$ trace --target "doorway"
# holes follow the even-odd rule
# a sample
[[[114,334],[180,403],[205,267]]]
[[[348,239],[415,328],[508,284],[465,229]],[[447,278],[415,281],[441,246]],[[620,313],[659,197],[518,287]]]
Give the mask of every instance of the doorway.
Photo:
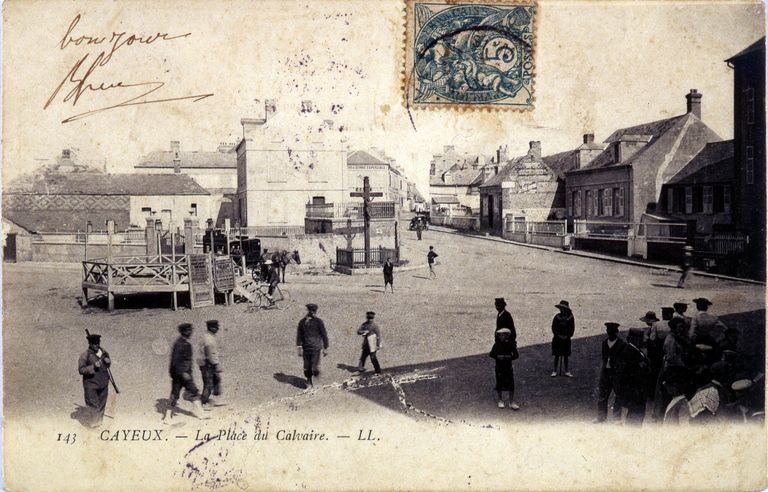
[[[4,253],[3,257],[4,261],[13,262],[17,261],[17,233],[8,233],[6,237],[3,253]]]

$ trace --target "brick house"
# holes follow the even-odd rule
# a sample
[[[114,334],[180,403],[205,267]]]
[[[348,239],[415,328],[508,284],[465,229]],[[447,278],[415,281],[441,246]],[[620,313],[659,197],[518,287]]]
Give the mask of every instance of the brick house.
[[[507,160],[496,174],[489,178],[480,186],[481,204],[481,227],[502,235],[506,216],[523,217],[529,221],[541,221],[561,219],[565,217],[565,172],[575,167],[579,154],[578,149],[541,157],[541,142],[534,141],[529,143],[529,149],[526,155]]]
[[[590,159],[577,159],[576,168],[565,172],[567,213],[569,219],[586,219],[597,221],[632,223],[653,220],[645,213],[656,213],[664,185],[693,159],[708,143],[720,141],[720,137],[701,120],[701,94],[693,88],[686,96],[687,110],[683,115],[616,130],[604,141],[606,148]]]

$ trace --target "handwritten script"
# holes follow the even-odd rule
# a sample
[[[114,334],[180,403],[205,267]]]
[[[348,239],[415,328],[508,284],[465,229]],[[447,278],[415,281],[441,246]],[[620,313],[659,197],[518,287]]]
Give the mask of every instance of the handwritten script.
[[[127,47],[145,47],[155,43],[166,42],[189,37],[191,33],[173,35],[166,33],[158,33],[144,36],[125,32],[114,32],[108,36],[96,36],[76,35],[75,30],[81,18],[79,13],[71,22],[65,34],[57,45],[62,51],[72,46],[97,46],[101,51],[97,54],[87,53],[75,61],[72,67],[53,91],[43,107],[45,111],[62,96],[61,102],[76,107],[86,93],[93,95],[121,92],[125,93],[127,98],[118,103],[84,111],[65,118],[61,123],[70,123],[105,111],[132,106],[187,100],[194,102],[213,96],[212,93],[173,97],[159,97],[158,91],[165,86],[165,82],[159,81],[126,82],[122,80],[104,81],[97,80],[99,69],[106,66],[115,59],[118,52]]]

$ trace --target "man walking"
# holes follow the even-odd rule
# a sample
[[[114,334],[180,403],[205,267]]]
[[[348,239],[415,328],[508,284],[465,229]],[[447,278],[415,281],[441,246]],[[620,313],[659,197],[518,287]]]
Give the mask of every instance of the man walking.
[[[504,343],[511,345],[511,360],[516,360],[519,356],[516,341],[516,332],[513,319],[511,315],[506,309],[506,303],[504,298],[495,298],[495,307],[497,311],[496,326],[494,334],[494,342],[501,342],[499,335],[502,330],[505,334],[509,330],[509,333],[503,337],[505,338]],[[514,401],[514,372],[510,363],[507,376],[510,390],[510,409],[517,410],[521,407]]]
[[[182,323],[177,327],[180,335],[174,343],[171,355],[169,370],[172,382],[172,387],[168,406],[166,409],[163,420],[167,422],[172,418],[182,388],[185,388],[185,399],[192,401],[195,408],[195,416],[202,419],[202,406],[199,399],[200,393],[194,382],[192,375],[193,350],[190,340],[193,330],[193,326],[188,323]]]
[[[327,350],[329,346],[328,337],[323,321],[316,316],[317,308],[317,304],[306,304],[307,312],[305,317],[299,322],[297,331],[296,342],[298,355],[303,358],[303,365],[307,388],[313,386],[313,377],[318,377],[320,373],[319,367],[321,351],[323,356],[327,356]]]
[[[421,220],[417,221],[416,228],[415,226],[417,236],[417,240],[421,241],[422,240],[422,236],[423,226]]]
[[[366,313],[366,320],[356,332],[363,337],[362,352],[357,372],[364,372],[366,359],[370,356],[371,361],[377,374],[381,374],[381,369],[376,355],[381,347],[381,334],[378,325],[374,322],[375,314],[372,310]]]
[[[220,376],[221,370],[218,341],[216,335],[219,330],[219,324],[218,320],[208,320],[206,323],[207,331],[204,335],[199,345],[198,358],[198,363],[203,381],[203,389],[201,397],[201,403],[204,409],[208,409],[211,394],[218,397],[221,393],[221,378]]]
[[[388,256],[383,266],[384,282],[384,293],[385,292],[388,283],[393,294],[394,293],[393,286],[393,265],[391,262],[391,258]]]
[[[434,268],[435,259],[439,256],[434,250],[433,246],[429,246],[429,251],[427,257],[429,268],[429,279],[436,279],[437,277]]]
[[[107,401],[110,379],[108,369],[112,363],[109,354],[100,347],[101,336],[97,334],[87,335],[88,349],[79,356],[78,369],[83,378],[84,400],[89,413],[88,424],[91,428],[99,427],[102,422]]]
[[[685,288],[685,282],[690,273],[692,269],[693,263],[693,247],[687,244],[684,248],[684,252],[683,259],[681,265],[682,273],[677,284],[677,288]]]
[[[620,388],[619,383],[621,356],[625,343],[622,339],[618,337],[619,327],[619,323],[611,322],[605,322],[607,338],[603,341],[601,351],[602,360],[598,386],[597,419],[593,422],[598,423],[606,422],[607,416],[607,409],[608,401],[612,391],[615,396],[615,400],[613,412],[614,418],[620,417],[621,411],[621,404],[619,400]]]

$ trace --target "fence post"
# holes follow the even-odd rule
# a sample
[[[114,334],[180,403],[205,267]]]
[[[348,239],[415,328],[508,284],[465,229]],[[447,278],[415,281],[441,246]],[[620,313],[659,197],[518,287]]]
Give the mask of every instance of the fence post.
[[[184,220],[184,253],[187,255],[194,253],[195,240],[196,228],[196,224],[191,217],[186,217]]]
[[[146,221],[145,235],[146,247],[146,252],[147,256],[153,256],[157,254],[156,247],[156,238],[155,221],[151,218],[147,218]]]
[[[111,290],[112,278],[112,264],[113,260],[112,253],[112,235],[114,231],[114,221],[110,219],[106,221],[108,239],[107,248],[107,267],[108,271],[107,276],[108,311],[114,311],[114,295]]]
[[[226,239],[226,255],[230,255],[230,221],[229,217],[224,219],[224,224]]]
[[[176,262],[176,256],[175,251],[176,245],[175,238],[175,234],[171,231],[171,255],[172,265],[171,276],[171,280],[173,291],[172,293],[173,309],[175,312],[177,309],[177,292],[176,287],[177,283]]]

